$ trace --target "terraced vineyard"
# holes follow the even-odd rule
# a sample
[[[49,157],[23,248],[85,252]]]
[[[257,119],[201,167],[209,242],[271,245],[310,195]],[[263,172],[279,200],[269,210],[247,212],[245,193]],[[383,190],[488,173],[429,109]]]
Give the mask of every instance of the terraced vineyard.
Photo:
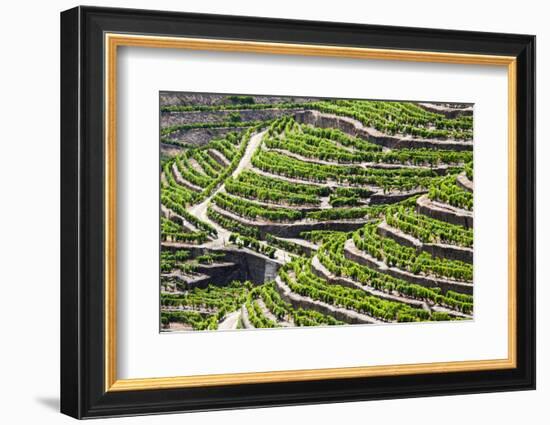
[[[195,330],[217,330],[460,320],[473,319],[473,115],[471,106],[425,103],[164,92],[161,96],[161,158],[160,175],[161,197],[161,301],[160,322],[162,331]]]

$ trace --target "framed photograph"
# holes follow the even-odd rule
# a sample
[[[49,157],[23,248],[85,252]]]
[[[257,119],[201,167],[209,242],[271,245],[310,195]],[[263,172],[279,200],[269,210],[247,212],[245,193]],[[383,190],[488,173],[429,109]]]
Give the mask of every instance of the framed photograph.
[[[78,7],[61,13],[61,190],[62,194],[61,369],[61,412],[79,418],[533,389],[535,385],[535,36],[104,8]]]

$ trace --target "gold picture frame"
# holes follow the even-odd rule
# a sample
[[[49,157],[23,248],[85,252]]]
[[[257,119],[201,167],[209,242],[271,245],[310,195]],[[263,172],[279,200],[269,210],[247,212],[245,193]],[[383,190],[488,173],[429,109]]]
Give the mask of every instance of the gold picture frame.
[[[105,391],[126,391],[278,382],[404,375],[424,373],[458,372],[505,369],[516,367],[516,216],[516,133],[515,129],[516,107],[516,58],[511,56],[499,56],[435,52],[289,44],[242,41],[150,36],[107,33],[105,37],[105,66],[106,80],[105,91],[107,124],[105,134],[107,174],[105,190],[106,215],[105,252],[106,273],[105,278],[105,316]],[[356,367],[298,370],[285,371],[185,376],[164,378],[116,379],[116,205],[116,122],[117,53],[119,47],[141,47],[272,54],[315,56],[411,62],[423,62],[493,66],[506,67],[508,75],[508,218],[509,227],[508,248],[508,357],[503,359]]]

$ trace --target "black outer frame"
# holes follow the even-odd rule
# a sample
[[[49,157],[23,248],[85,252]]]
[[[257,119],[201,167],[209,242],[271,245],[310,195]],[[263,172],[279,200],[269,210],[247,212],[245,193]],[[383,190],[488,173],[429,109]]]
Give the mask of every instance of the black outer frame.
[[[82,418],[284,405],[289,405],[534,389],[535,385],[535,36],[321,22],[124,9],[80,7],[61,12],[61,412],[77,418]],[[513,56],[517,59],[517,369],[504,370],[278,383],[271,383],[179,389],[114,392],[104,392],[104,145],[104,53],[103,32],[113,32],[327,45]]]

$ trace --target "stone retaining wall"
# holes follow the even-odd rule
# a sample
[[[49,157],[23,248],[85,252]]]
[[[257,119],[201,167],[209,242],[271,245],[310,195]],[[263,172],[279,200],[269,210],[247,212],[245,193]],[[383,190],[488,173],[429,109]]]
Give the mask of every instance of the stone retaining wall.
[[[410,235],[404,233],[390,226],[384,221],[377,227],[377,233],[383,237],[388,237],[403,245],[414,248],[419,252],[426,252],[435,257],[444,258],[451,260],[455,260],[469,263],[473,263],[473,249],[469,248],[445,244],[428,243],[424,243]]]
[[[177,167],[177,164],[174,162],[171,167],[172,174],[175,180],[179,185],[183,186],[188,189],[195,192],[200,192],[204,189],[184,179],[180,173]]]
[[[426,287],[439,287],[444,294],[450,290],[460,293],[471,295],[473,294],[473,284],[469,283],[454,281],[446,279],[428,276],[416,275],[407,271],[393,267],[389,267],[384,263],[365,253],[357,249],[354,244],[352,238],[345,242],[344,253],[345,257],[352,261],[369,267],[381,273],[387,274],[393,277]]]
[[[339,285],[353,289],[360,289],[370,294],[383,299],[408,304],[414,307],[429,310],[426,303],[422,301],[391,294],[378,290],[369,286],[364,286],[350,278],[333,275],[320,261],[316,255],[312,260],[311,265],[311,269],[314,274],[331,284]]]
[[[299,246],[301,250],[305,253],[306,256],[309,256],[314,255],[318,248],[318,246],[313,243],[307,241],[302,239],[296,238],[297,239],[292,238],[288,240],[287,240],[283,238],[280,240],[292,243],[293,243]]]
[[[222,138],[229,133],[234,132],[241,132],[247,129],[246,127],[223,127],[221,128],[194,128],[176,131],[170,134],[166,137],[177,142],[201,147],[205,145],[214,139]],[[161,148],[164,146],[171,146],[166,144],[161,146]]]
[[[443,105],[428,103],[418,103],[417,105],[426,110],[435,113],[444,115],[447,119],[453,119],[457,118],[461,116],[473,116],[473,107],[471,106],[466,107],[462,108],[454,108],[446,107]]]
[[[472,193],[473,193],[474,189],[474,183],[467,177],[465,172],[461,172],[457,177],[457,185],[463,189]]]
[[[398,193],[394,192],[392,193],[388,193],[378,192],[370,196],[369,199],[371,205],[388,204],[397,203],[414,196],[427,193],[429,191],[421,189],[423,190],[416,190],[408,192],[402,192]]]
[[[232,114],[239,114],[242,121],[263,121],[278,118],[287,115],[291,115],[303,109],[296,108],[294,109],[252,109],[230,110],[208,111],[163,112],[161,112],[161,128],[177,125],[197,123],[212,123],[229,121]]]
[[[426,252],[433,256],[433,257],[444,258],[452,260],[461,261],[467,263],[473,264],[473,249],[444,244],[423,244],[421,250]]]
[[[228,167],[231,163],[222,153],[215,149],[210,149],[209,148],[208,153],[217,163],[223,167]]]
[[[338,320],[351,324],[383,323],[381,321],[366,315],[350,310],[338,307],[300,295],[291,291],[289,287],[284,283],[279,276],[275,280],[277,291],[283,300],[289,303],[296,309],[301,308],[307,310],[313,310],[323,314],[332,316]]]
[[[364,127],[363,124],[353,118],[324,113],[312,110],[308,110],[301,112],[296,112],[295,117],[297,122],[309,124],[317,127],[328,128],[336,128],[353,136],[359,137],[382,146],[390,148],[416,148],[439,149],[453,150],[460,151],[473,149],[473,143],[431,139],[423,139],[413,138],[409,136],[403,137],[392,136],[382,133],[374,128]]]
[[[176,279],[178,288],[181,290],[185,290],[197,288],[205,289],[209,284],[222,287],[227,286],[235,280],[245,280],[245,275],[238,265],[233,263],[217,264],[215,263],[209,266],[205,265],[199,265],[195,271],[196,275],[191,276],[183,275],[179,271],[164,275],[162,276]]]
[[[162,249],[172,250],[183,249],[189,251],[192,258],[210,253],[223,253],[224,257],[218,261],[230,262],[236,265],[228,270],[233,274],[227,273],[226,278],[221,274],[213,279],[212,283],[218,285],[222,286],[229,283],[233,280],[249,280],[255,284],[260,285],[267,281],[274,279],[281,265],[279,262],[275,261],[248,249],[227,248],[219,249],[213,249],[174,242],[172,243],[162,243]]]
[[[309,222],[287,223],[263,223],[247,220],[221,209],[217,207],[212,207],[215,211],[225,217],[239,222],[244,225],[257,228],[260,233],[262,239],[264,239],[267,233],[283,238],[294,238],[299,237],[300,233],[306,231],[322,230],[335,231],[345,231],[345,232],[357,230],[370,221],[366,220],[348,220],[316,222],[316,221]]]
[[[465,210],[463,210],[431,201],[426,194],[418,198],[417,203],[417,211],[432,218],[452,224],[460,225],[469,228],[473,228],[473,213]]]

